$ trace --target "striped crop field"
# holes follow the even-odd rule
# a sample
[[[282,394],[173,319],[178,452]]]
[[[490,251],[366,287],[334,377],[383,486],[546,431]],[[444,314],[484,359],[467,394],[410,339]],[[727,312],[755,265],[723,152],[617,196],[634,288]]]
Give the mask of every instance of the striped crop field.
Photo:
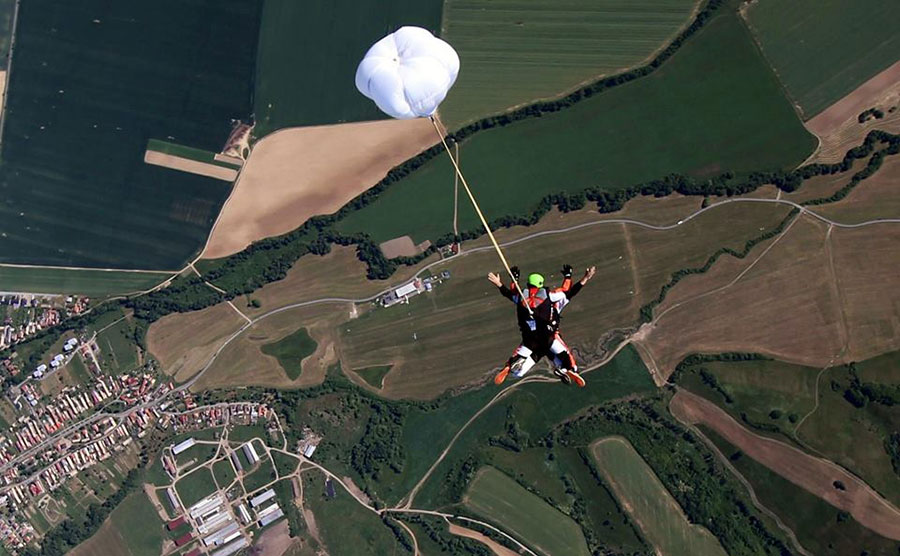
[[[763,51],[793,99],[799,106],[805,119],[811,118],[852,91],[864,82],[900,59],[900,34],[897,29],[900,18],[900,4],[895,0],[870,0],[863,2],[852,0],[794,0],[790,2],[775,0],[760,0],[750,4],[745,15]]]
[[[725,556],[725,551],[713,535],[704,527],[690,523],[679,506],[646,463],[626,439],[615,437],[609,437],[594,443],[592,451],[601,473],[609,483],[620,502],[632,516],[649,542],[662,554],[690,554],[696,556]]]
[[[451,43],[460,54],[461,70],[457,83],[440,110],[442,115],[450,127],[484,116],[502,112],[508,108],[536,99],[556,96],[587,80],[640,64],[662,46],[688,21],[697,0],[556,0],[549,2],[530,0],[447,0],[445,4],[442,37]]]
[[[464,505],[480,516],[498,524],[541,554],[586,555],[590,553],[582,532],[576,522],[553,507],[536,495],[528,491],[507,475],[492,467],[486,467],[480,470],[470,485],[464,499]]]

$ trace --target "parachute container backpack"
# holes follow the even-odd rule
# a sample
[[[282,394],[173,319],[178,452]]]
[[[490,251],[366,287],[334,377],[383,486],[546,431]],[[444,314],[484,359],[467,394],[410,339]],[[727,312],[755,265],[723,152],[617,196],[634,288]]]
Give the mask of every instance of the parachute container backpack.
[[[358,90],[367,97],[373,100],[382,111],[398,120],[432,116],[455,82],[459,69],[459,56],[449,44],[433,35],[430,31],[419,27],[405,26],[379,40],[367,52],[358,67],[355,80]]]

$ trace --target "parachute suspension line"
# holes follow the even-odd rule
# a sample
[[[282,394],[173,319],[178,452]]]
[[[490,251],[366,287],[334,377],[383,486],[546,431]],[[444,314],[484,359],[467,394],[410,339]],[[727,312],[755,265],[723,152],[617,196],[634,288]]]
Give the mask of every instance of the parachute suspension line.
[[[459,166],[450,149],[445,137],[446,134],[442,132],[436,116],[432,115],[430,119],[453,166],[457,175],[465,190],[501,261],[512,281],[519,293],[523,305],[528,311],[531,316],[533,313],[531,307],[527,304],[525,297],[510,267],[502,250],[494,236],[492,231]]]

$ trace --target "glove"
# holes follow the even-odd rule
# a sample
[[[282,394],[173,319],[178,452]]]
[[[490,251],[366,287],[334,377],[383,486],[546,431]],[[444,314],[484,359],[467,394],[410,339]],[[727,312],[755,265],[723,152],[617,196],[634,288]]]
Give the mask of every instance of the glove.
[[[572,278],[573,268],[571,265],[567,264],[562,267],[562,273],[565,279],[566,278]]]
[[[510,270],[514,278],[514,279],[518,281],[520,277],[520,271],[518,267],[514,266],[510,268]]]

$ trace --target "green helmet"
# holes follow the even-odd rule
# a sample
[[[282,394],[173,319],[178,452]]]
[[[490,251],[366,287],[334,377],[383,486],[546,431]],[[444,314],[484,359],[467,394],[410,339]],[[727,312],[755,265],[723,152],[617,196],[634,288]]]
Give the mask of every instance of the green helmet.
[[[544,278],[541,274],[533,273],[528,276],[528,285],[539,288],[543,287],[544,283]]]

